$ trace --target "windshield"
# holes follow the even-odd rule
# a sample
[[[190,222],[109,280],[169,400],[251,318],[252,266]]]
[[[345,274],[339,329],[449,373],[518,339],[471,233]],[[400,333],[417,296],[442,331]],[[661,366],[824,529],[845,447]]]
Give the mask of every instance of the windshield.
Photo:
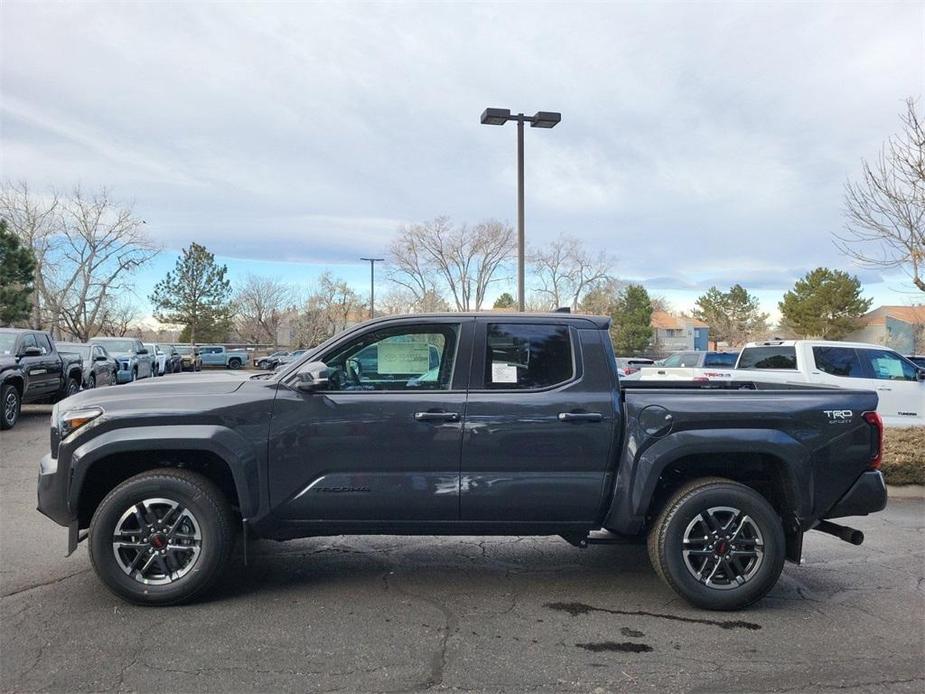
[[[12,354],[15,346],[16,336],[14,333],[0,333],[0,355],[8,356]]]
[[[178,353],[184,355],[188,355],[192,354],[192,347],[177,346],[175,348]]]
[[[134,352],[135,344],[133,340],[125,339],[127,340],[118,340],[100,340],[98,341],[105,345],[108,351],[113,352],[129,353]]]

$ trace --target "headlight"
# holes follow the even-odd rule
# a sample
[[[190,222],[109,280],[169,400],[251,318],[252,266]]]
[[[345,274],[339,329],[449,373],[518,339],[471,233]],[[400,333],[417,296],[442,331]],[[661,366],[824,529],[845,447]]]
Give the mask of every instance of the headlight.
[[[59,436],[61,440],[65,439],[70,435],[103,414],[103,410],[97,406],[70,410],[63,413],[60,417]]]

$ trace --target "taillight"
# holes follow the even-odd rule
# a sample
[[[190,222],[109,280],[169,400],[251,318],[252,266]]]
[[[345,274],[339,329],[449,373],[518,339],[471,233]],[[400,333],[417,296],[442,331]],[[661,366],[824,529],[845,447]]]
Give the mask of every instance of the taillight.
[[[861,414],[864,419],[874,430],[872,433],[872,444],[876,447],[870,459],[869,466],[871,470],[877,470],[881,467],[883,451],[883,422],[881,417],[877,411],[871,411]]]
[[[628,366],[623,369],[626,376],[636,372],[640,370],[639,368],[635,367]]]

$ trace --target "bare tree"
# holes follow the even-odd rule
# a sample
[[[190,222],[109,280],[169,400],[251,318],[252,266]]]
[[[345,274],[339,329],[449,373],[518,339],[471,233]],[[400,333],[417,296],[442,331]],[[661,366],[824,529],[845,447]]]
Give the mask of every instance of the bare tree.
[[[835,236],[836,246],[844,253],[861,264],[869,267],[902,268],[919,290],[925,292],[925,129],[913,99],[907,99],[902,132],[888,139],[875,162],[863,162],[861,181],[847,183],[845,191],[846,230]]]
[[[32,248],[36,262],[34,283],[35,291],[31,318],[30,322],[33,329],[44,329],[46,320],[45,312],[48,299],[44,278],[51,268],[54,248],[59,241],[61,223],[58,194],[53,190],[44,195],[39,195],[33,192],[26,181],[13,182],[5,181],[0,188],[0,216],[7,220],[9,227],[22,243]]]
[[[132,330],[132,326],[137,323],[142,313],[137,304],[133,302],[130,296],[125,295],[115,298],[110,295],[104,303],[99,321],[99,332],[108,335],[122,337],[128,334]]]
[[[263,342],[273,344],[274,348],[278,347],[278,331],[286,315],[287,310],[294,302],[292,287],[276,279],[248,275],[243,283],[236,291],[233,303],[236,309],[235,324],[240,334],[250,341],[259,343]]]
[[[142,229],[143,221],[135,217],[131,207],[121,205],[112,200],[105,188],[90,196],[84,195],[78,188],[64,204],[62,211],[63,226],[60,246],[55,253],[55,267],[45,275],[46,294],[57,297],[52,326],[60,326],[81,340],[87,340],[100,329],[105,309],[110,298],[127,288],[127,281],[137,268],[151,260],[159,252]]]
[[[321,275],[315,288],[308,296],[298,318],[297,334],[300,345],[313,346],[341,331],[363,317],[366,305],[357,293],[344,281],[326,272]]]
[[[512,256],[516,240],[513,228],[493,220],[484,221],[471,227],[462,225],[455,228],[447,217],[438,217],[428,222],[400,228],[389,249],[389,278],[412,293],[421,304],[447,290],[456,309],[461,311],[480,310],[491,284],[502,279],[498,275],[501,268]]]
[[[531,250],[530,258],[537,284],[534,291],[545,300],[548,309],[555,309],[566,305],[577,311],[584,295],[610,278],[613,261],[605,252],[593,253],[587,250],[577,238],[564,234],[545,247]]]
[[[410,314],[426,312],[442,312],[449,311],[450,307],[446,300],[431,291],[427,291],[420,299],[412,292],[401,285],[395,285],[380,298],[377,298],[377,313],[384,315],[391,315]]]

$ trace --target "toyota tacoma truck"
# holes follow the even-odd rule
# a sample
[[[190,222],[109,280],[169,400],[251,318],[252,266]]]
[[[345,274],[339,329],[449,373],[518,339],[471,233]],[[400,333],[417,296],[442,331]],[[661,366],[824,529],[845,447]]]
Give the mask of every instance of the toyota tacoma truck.
[[[818,529],[859,545],[864,535],[830,520],[880,511],[888,501],[880,467],[882,432],[875,392],[813,388],[749,389],[747,384],[619,382],[606,318],[561,313],[504,315],[457,313],[374,319],[334,337],[276,372],[246,376],[235,372],[133,384],[119,389],[83,392],[57,405],[52,413],[49,454],[39,463],[38,508],[68,530],[68,553],[86,538],[95,573],[114,593],[131,602],[160,605],[185,601],[207,589],[226,569],[238,529],[247,536],[276,539],[355,534],[500,535],[552,535],[581,547],[598,542],[645,540],[658,576],[692,604],[709,609],[736,609],[757,601],[775,585],[786,559],[799,563],[804,532]]]
[[[79,354],[59,353],[54,341],[48,333],[42,331],[6,328],[0,328],[0,429],[11,429],[18,420],[22,404],[54,402],[79,392],[83,378],[83,360]]]

